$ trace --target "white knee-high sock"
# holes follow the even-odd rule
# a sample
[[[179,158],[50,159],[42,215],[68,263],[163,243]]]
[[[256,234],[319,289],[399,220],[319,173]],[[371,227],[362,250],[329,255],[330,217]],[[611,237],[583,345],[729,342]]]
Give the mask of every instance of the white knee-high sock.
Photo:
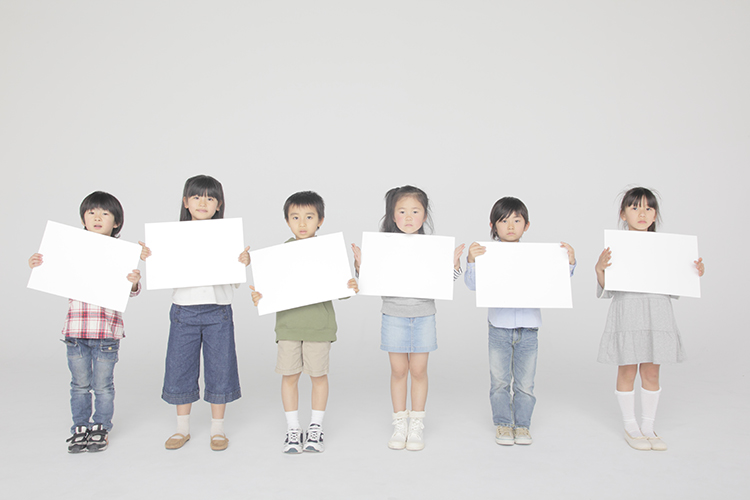
[[[642,414],[641,429],[643,434],[647,437],[656,437],[654,430],[654,423],[656,414],[661,391],[661,387],[656,391],[650,391],[641,387],[641,405]]]
[[[616,395],[622,414],[625,430],[631,437],[641,437],[643,436],[635,418],[635,399],[634,390],[625,392],[621,391],[615,391]]]

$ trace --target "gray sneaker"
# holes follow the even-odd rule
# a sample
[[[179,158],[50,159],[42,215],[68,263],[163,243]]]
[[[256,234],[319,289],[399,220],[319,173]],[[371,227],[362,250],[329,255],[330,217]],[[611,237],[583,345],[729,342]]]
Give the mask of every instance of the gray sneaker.
[[[528,429],[523,427],[518,427],[514,429],[514,440],[515,444],[522,445],[530,445],[533,441]]]
[[[509,426],[501,426],[497,426],[495,440],[497,444],[507,446],[515,444],[513,428]]]
[[[108,431],[100,424],[94,424],[89,433],[87,444],[87,451],[92,452],[98,452],[106,450],[108,446]]]
[[[65,441],[69,443],[68,446],[68,453],[79,453],[87,451],[87,446],[89,434],[89,431],[86,426],[76,426],[73,435]]]
[[[302,453],[303,449],[301,443],[304,438],[302,431],[299,429],[292,429],[287,431],[283,452],[289,454],[297,454]]]
[[[303,451],[310,452],[317,452],[319,453],[324,451],[323,434],[322,427],[318,424],[311,424],[306,434],[304,442]]]

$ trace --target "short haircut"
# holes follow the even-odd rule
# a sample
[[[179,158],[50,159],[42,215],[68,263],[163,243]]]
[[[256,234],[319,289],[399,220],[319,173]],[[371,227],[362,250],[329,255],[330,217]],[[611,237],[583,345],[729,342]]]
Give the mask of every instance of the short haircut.
[[[656,232],[657,222],[661,223],[660,212],[657,195],[650,189],[643,187],[635,187],[628,190],[623,194],[621,202],[619,215],[622,215],[628,207],[636,206],[636,207],[640,206],[644,198],[647,205],[656,211],[656,215],[654,221],[646,231]],[[627,228],[627,222],[621,221],[624,227]]]
[[[318,215],[321,220],[325,218],[325,204],[323,198],[318,194],[312,191],[302,191],[293,194],[287,198],[284,204],[284,217],[288,222],[289,210],[291,206],[305,207],[309,206],[314,207]]]
[[[122,206],[118,199],[111,194],[101,191],[94,191],[82,200],[79,210],[81,220],[84,221],[84,215],[87,211],[98,208],[111,213],[115,221],[115,226],[112,231],[111,236],[116,238],[118,237],[124,223],[124,211]]]
[[[494,204],[491,210],[490,217],[491,229],[490,233],[493,240],[500,240],[496,230],[496,223],[501,220],[505,219],[515,213],[519,216],[523,217],[525,224],[529,222],[528,210],[525,204],[519,199],[512,197],[503,197]]]
[[[217,199],[219,203],[217,210],[212,219],[222,219],[224,214],[225,206],[224,196],[222,184],[217,180],[212,177],[205,175],[198,175],[188,179],[185,184],[183,191],[183,199],[189,198],[196,195],[201,196],[207,196]],[[184,203],[181,199],[180,221],[189,221],[193,219],[188,208],[184,207]]]
[[[395,221],[395,209],[398,202],[405,197],[412,197],[418,200],[423,207],[425,212],[425,219],[423,224],[416,233],[419,234],[425,234],[425,225],[432,231],[432,221],[429,204],[429,199],[424,191],[416,187],[408,185],[390,189],[385,196],[386,211],[384,216],[381,220],[380,232],[402,233]]]

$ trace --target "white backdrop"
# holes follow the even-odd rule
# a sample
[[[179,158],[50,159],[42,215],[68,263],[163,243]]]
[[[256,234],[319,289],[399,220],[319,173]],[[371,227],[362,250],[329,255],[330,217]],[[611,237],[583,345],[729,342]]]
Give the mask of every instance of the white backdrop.
[[[31,497],[73,494],[98,471],[110,470],[112,496],[257,493],[258,498],[279,498],[305,491],[309,497],[414,498],[472,492],[482,499],[503,492],[538,497],[627,497],[636,491],[682,497],[744,497],[748,490],[748,379],[744,367],[750,346],[743,314],[748,266],[744,213],[750,152],[749,2],[671,1],[304,1],[0,1],[0,157],[5,183],[1,233],[4,241],[0,421],[7,437],[0,475],[5,490]],[[415,183],[431,196],[436,234],[456,237],[457,243],[488,239],[488,212],[496,199],[509,195],[521,198],[531,210],[527,242],[567,241],[575,247],[579,265],[573,279],[574,309],[543,312],[532,447],[505,449],[494,445],[487,393],[486,311],[474,308],[474,297],[459,280],[453,302],[438,302],[438,351],[431,355],[426,450],[416,455],[385,448],[391,430],[387,356],[379,350],[379,299],[361,296],[336,304],[340,338],[332,350],[331,395],[326,419],[327,453],[293,459],[280,454],[285,426],[280,402],[272,316],[258,318],[245,285],[235,294],[234,309],[243,397],[226,410],[230,448],[221,455],[208,450],[209,411],[205,403],[194,405],[191,443],[179,452],[166,453],[162,443],[174,430],[174,409],[159,399],[168,326],[169,291],[145,291],[130,303],[116,376],[117,406],[110,449],[100,456],[68,456],[64,444],[69,424],[68,375],[60,334],[67,301],[26,289],[28,257],[37,250],[46,220],[78,225],[78,204],[90,191],[105,190],[120,198],[126,213],[122,239],[142,240],[145,222],[177,221],[183,181],[199,173],[211,174],[225,185],[226,217],[243,217],[246,242],[254,250],[282,242],[290,236],[281,211],[285,198],[296,190],[316,190],[328,204],[321,235],[343,230],[348,242],[360,243],[360,232],[377,230],[388,188]],[[697,235],[706,266],[701,299],[682,299],[674,305],[690,359],[662,370],[663,395],[656,427],[671,446],[665,454],[639,454],[625,446],[614,395],[615,368],[594,362],[609,303],[595,299],[594,264],[603,244],[603,230],[617,227],[617,196],[630,185],[650,185],[662,194],[662,231]],[[300,408],[305,422],[309,411],[309,382],[303,379]]]

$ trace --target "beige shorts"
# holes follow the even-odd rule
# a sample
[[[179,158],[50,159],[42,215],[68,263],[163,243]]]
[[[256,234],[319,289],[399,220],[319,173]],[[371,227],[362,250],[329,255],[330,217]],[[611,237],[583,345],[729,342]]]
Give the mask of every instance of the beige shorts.
[[[329,370],[329,354],[331,345],[331,341],[319,342],[281,340],[277,342],[278,347],[277,364],[275,370],[278,373],[284,375],[294,375],[302,372],[312,377],[316,377],[327,375]]]

